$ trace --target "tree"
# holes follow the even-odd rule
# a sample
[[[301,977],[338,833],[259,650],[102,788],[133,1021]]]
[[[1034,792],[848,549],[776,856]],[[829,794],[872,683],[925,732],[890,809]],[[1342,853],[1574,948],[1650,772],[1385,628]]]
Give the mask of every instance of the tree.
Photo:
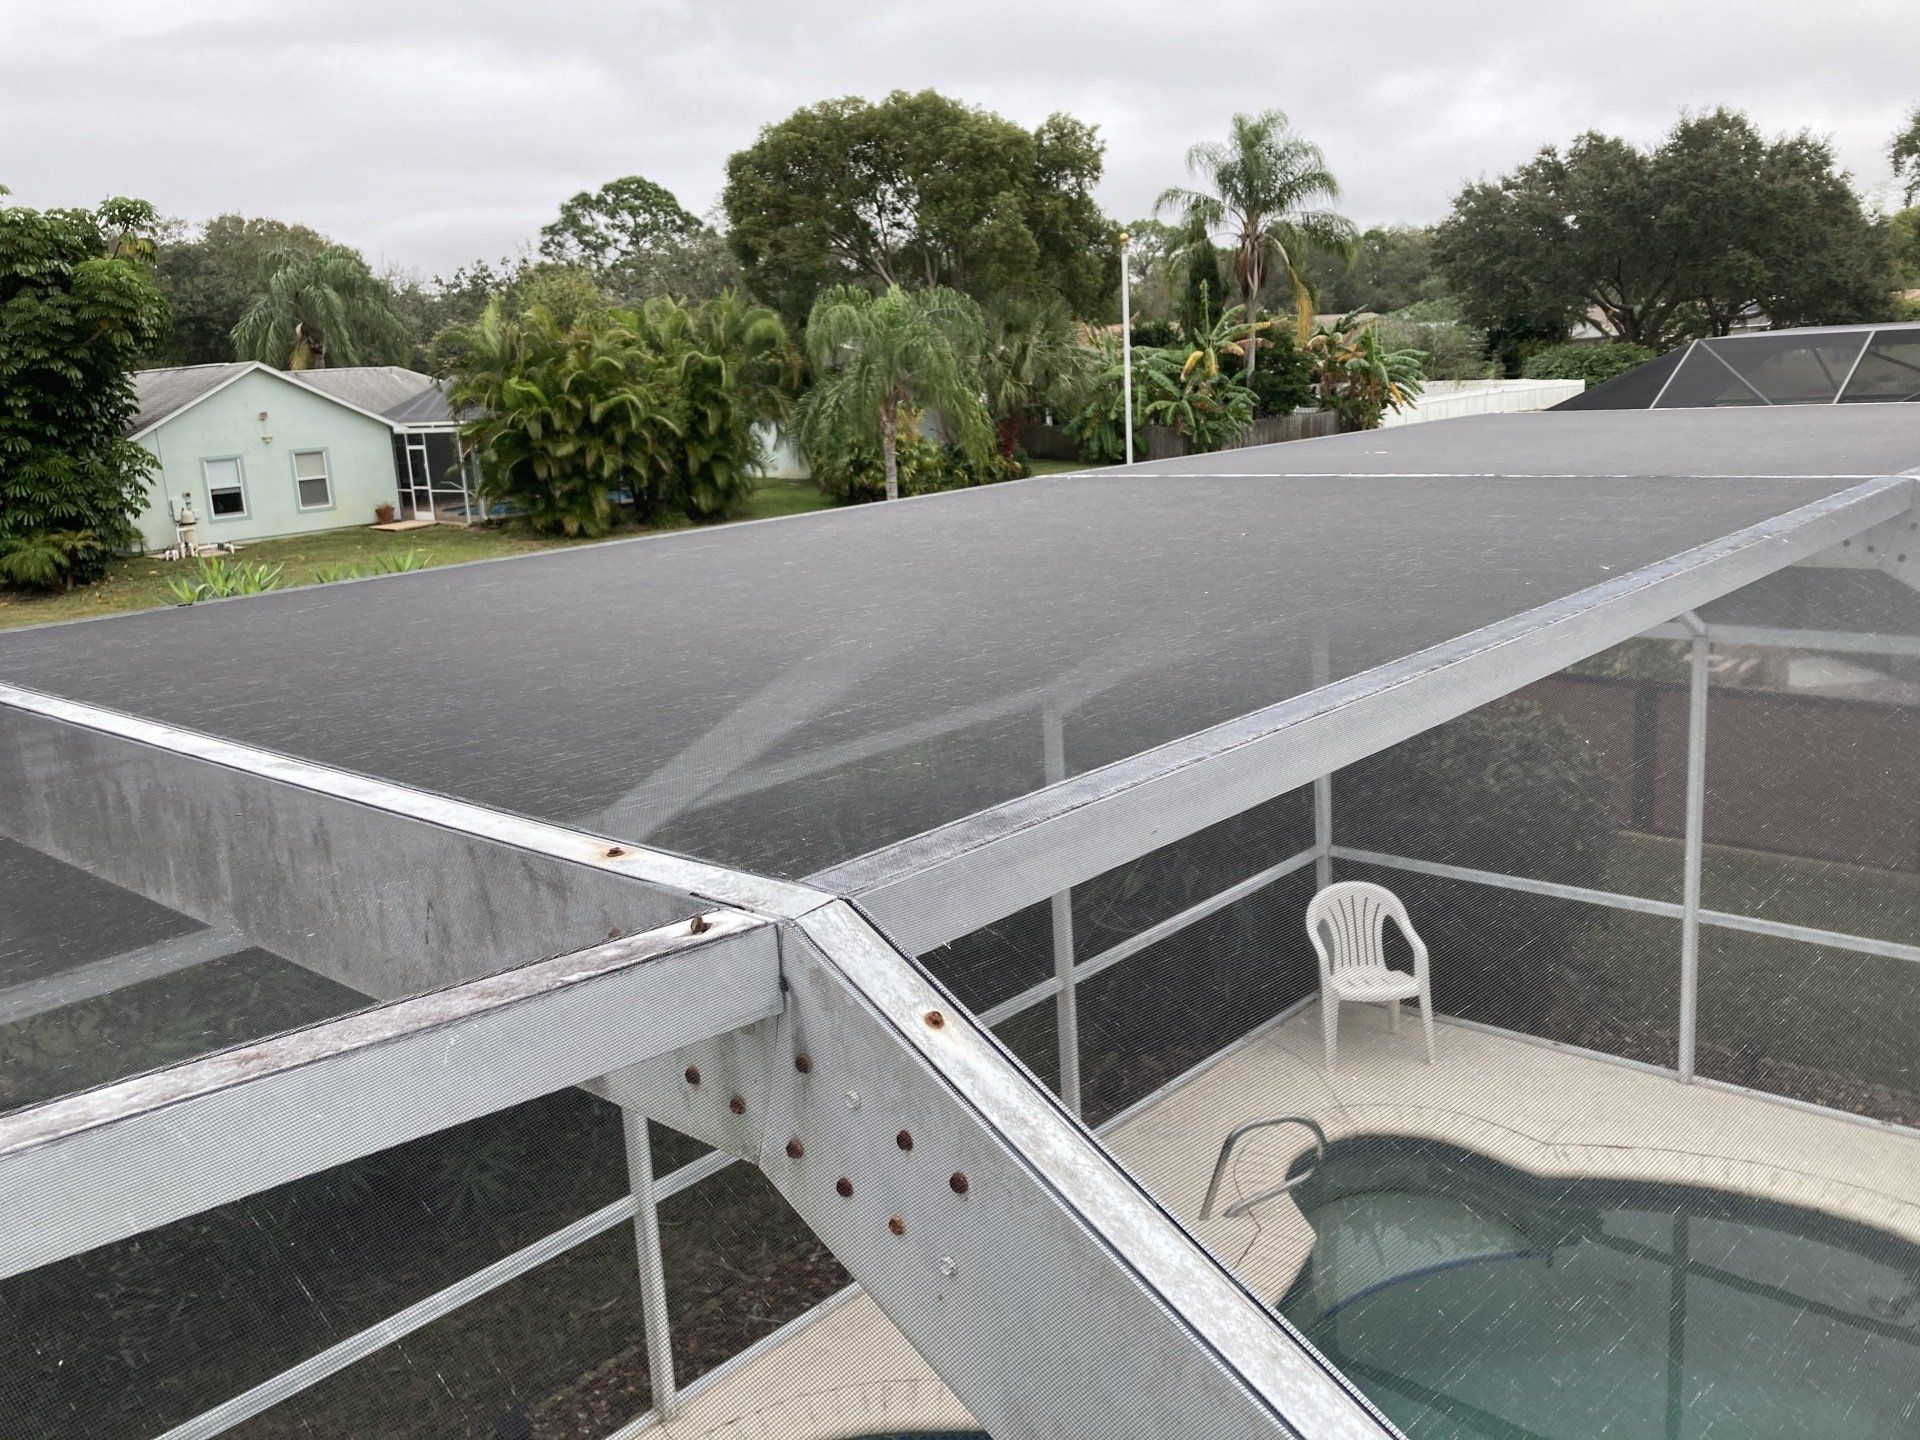
[[[435,346],[443,335],[476,323],[493,297],[507,289],[515,277],[505,259],[497,266],[482,260],[456,268],[451,274],[424,279],[416,275],[390,274],[385,278],[393,295],[393,306],[408,331],[411,353],[407,365],[415,370],[444,373],[447,359]]]
[[[1350,254],[1357,234],[1351,221],[1319,205],[1339,199],[1339,187],[1318,147],[1292,131],[1285,113],[1271,109],[1254,116],[1235,114],[1227,143],[1205,142],[1191,146],[1186,159],[1189,172],[1204,181],[1208,189],[1167,188],[1156,201],[1156,211],[1180,213],[1197,229],[1210,233],[1225,229],[1242,303],[1249,317],[1257,314],[1262,288],[1270,271],[1286,280],[1292,291],[1301,335],[1311,326],[1314,299],[1303,267],[1312,250]],[[1250,346],[1244,362],[1249,373],[1255,369],[1258,346]]]
[[[562,204],[558,218],[541,229],[539,253],[548,260],[603,274],[646,254],[668,240],[693,234],[701,225],[663,186],[636,175],[617,179],[592,192],[580,192]]]
[[[1452,297],[1434,254],[1432,226],[1397,225],[1370,228],[1360,235],[1350,259],[1329,252],[1311,252],[1304,267],[1317,306],[1324,312],[1345,313],[1354,311],[1385,314],[1417,305],[1444,303]]]
[[[1202,229],[1190,239],[1183,252],[1183,284],[1176,318],[1184,335],[1192,338],[1209,329],[1223,305],[1226,288],[1223,282],[1224,266],[1220,253],[1209,235]]]
[[[1041,411],[1071,412],[1083,404],[1094,365],[1093,352],[1082,343],[1076,325],[1057,298],[1012,297],[990,310],[981,366],[987,406],[994,419],[996,436],[1001,454],[1010,460],[1015,454],[1023,427]]]
[[[853,285],[832,286],[814,303],[806,326],[806,347],[817,380],[800,405],[797,436],[803,448],[842,442],[848,436],[877,441],[882,458],[887,500],[899,498],[897,443],[902,407],[935,411],[965,453],[978,456],[989,447],[990,427],[981,399],[977,361],[985,339],[981,310],[970,298],[940,285],[909,292],[895,283],[877,295]]]
[[[634,313],[634,329],[666,375],[674,424],[660,456],[664,470],[653,508],[675,508],[697,519],[722,517],[746,498],[766,456],[755,422],[775,420],[786,411],[798,364],[781,320],[769,308],[748,303],[730,292],[705,305],[689,309],[666,295],[654,297]]]
[[[1057,294],[1075,316],[1105,315],[1111,306],[1115,229],[1101,214],[1092,193],[1101,173],[1103,146],[1092,127],[1060,114],[1031,130],[931,91],[901,92],[877,104],[851,97],[821,102],[764,128],[753,145],[729,158],[723,204],[730,225],[729,240],[754,293],[794,321],[804,315],[817,293],[836,284],[953,288],[985,302],[1014,290]]]
[[[165,332],[168,312],[150,271],[155,213],[146,202],[116,197],[92,211],[0,205],[0,454],[0,576],[19,584],[44,586],[96,579],[111,551],[132,543],[132,518],[143,508],[150,455],[123,435],[137,405],[129,371]]]
[[[1334,411],[1345,423],[1356,429],[1375,429],[1386,411],[1408,408],[1422,391],[1421,353],[1413,350],[1389,350],[1374,325],[1351,313],[1333,324],[1317,326],[1304,346],[1313,363],[1316,393],[1323,408]]]
[[[1903,127],[1892,139],[1889,153],[1895,178],[1903,183],[1903,203],[1911,208],[1920,194],[1920,107],[1916,107],[1909,115]]]
[[[226,214],[211,219],[190,235],[178,224],[159,240],[154,278],[172,313],[170,331],[148,359],[151,365],[187,365],[225,362],[235,359],[232,332],[258,292],[262,276],[274,256],[285,251],[310,256],[326,248],[330,242],[309,227],[267,218]]]
[[[663,472],[663,459],[679,441],[667,375],[625,317],[603,305],[563,325],[541,305],[513,317],[497,297],[460,344],[461,360],[449,392],[454,404],[476,412],[464,433],[483,450],[486,492],[518,509],[537,531],[575,536],[603,535],[615,521],[614,492],[631,486],[639,500],[649,479]]]
[[[1456,306],[1446,301],[1426,301],[1378,317],[1376,324],[1383,346],[1388,350],[1413,350],[1422,354],[1421,371],[1424,379],[1450,381],[1484,379],[1499,372],[1490,360],[1486,333],[1463,322]]]
[[[667,189],[640,176],[629,176],[610,182],[596,191],[577,194],[562,205],[558,218],[542,228],[538,251],[546,262],[585,271],[605,293],[624,304],[633,305],[662,294],[686,304],[704,302],[740,285],[741,277],[723,235],[687,211]]]
[[[1590,131],[1561,152],[1549,146],[1513,175],[1463,189],[1436,235],[1437,252],[1471,322],[1485,327],[1511,364],[1529,342],[1560,340],[1588,314],[1614,338],[1660,350],[1689,335],[1725,333],[1738,320],[1760,310],[1780,325],[1877,319],[1887,311],[1892,278],[1884,240],[1868,220],[1826,143],[1803,134],[1766,141],[1740,113],[1717,110],[1683,120],[1651,151]]]
[[[269,260],[264,289],[233,328],[235,356],[295,370],[325,367],[329,362],[348,365],[398,363],[409,357],[410,337],[386,282],[375,276],[358,253],[331,245],[309,256],[294,250],[280,250]]]
[[[724,515],[746,496],[765,456],[754,423],[781,415],[797,364],[783,326],[772,312],[728,295],[701,307],[686,307],[668,297],[654,297],[637,311],[579,301],[569,287],[549,285],[568,308],[558,311],[536,299],[517,315],[497,296],[477,323],[449,336],[448,351],[456,356],[451,399],[476,413],[465,433],[482,447],[488,492],[516,506],[537,530],[574,535],[599,535],[612,526],[622,494],[643,523],[674,513],[700,519]],[[581,273],[554,265],[548,281]]]

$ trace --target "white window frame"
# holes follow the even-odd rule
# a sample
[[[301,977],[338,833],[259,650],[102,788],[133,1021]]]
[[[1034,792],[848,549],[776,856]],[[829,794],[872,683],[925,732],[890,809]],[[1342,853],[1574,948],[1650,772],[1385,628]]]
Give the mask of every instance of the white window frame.
[[[290,463],[293,477],[294,497],[297,511],[314,512],[333,510],[337,505],[337,494],[332,482],[330,456],[327,447],[306,447],[290,451]],[[315,479],[324,480],[327,499],[321,504],[308,504],[304,501],[301,488],[303,481]],[[305,455],[318,455],[322,462],[322,473],[317,477],[302,477],[298,467],[299,458]]]
[[[210,523],[221,523],[251,518],[250,500],[248,494],[243,455],[228,455],[201,457],[203,488],[206,494],[207,518]],[[214,489],[207,469],[212,463],[233,463],[238,478],[236,487],[220,486],[221,491],[237,487],[240,497],[241,507],[238,512],[218,513],[214,501]]]

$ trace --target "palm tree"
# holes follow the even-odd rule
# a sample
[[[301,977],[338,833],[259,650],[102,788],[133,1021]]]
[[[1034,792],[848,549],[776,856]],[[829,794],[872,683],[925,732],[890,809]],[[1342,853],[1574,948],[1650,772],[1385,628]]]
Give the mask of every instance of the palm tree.
[[[1339,199],[1339,187],[1319,148],[1293,131],[1283,111],[1270,110],[1254,116],[1235,114],[1229,141],[1195,144],[1187,154],[1188,172],[1206,181],[1207,189],[1169,188],[1156,200],[1156,212],[1178,211],[1192,225],[1208,233],[1224,231],[1247,316],[1254,317],[1263,284],[1271,272],[1283,275],[1293,289],[1299,332],[1304,340],[1312,325],[1312,295],[1304,274],[1305,259],[1314,249],[1349,258],[1358,240],[1354,222],[1320,205]],[[1244,361],[1248,374],[1254,371],[1258,346],[1249,345]]]
[[[405,358],[411,346],[407,326],[394,308],[391,288],[373,274],[359,255],[344,248],[331,246],[310,255],[291,250],[277,250],[268,263],[264,289],[231,331],[237,357],[295,370],[321,368],[328,364],[394,363]]]
[[[1078,328],[1058,299],[1015,296],[1004,301],[990,312],[982,366],[987,405],[994,418],[1000,453],[1012,458],[1023,426],[1039,411],[1072,412],[1085,403],[1091,379],[1098,366],[1098,357],[1081,339]]]
[[[806,346],[817,380],[801,405],[796,435],[804,448],[824,447],[845,436],[880,445],[887,499],[898,499],[897,441],[901,409],[910,406],[937,412],[962,450],[979,457],[990,445],[990,426],[982,401],[978,364],[985,337],[981,311],[970,298],[939,285],[909,292],[894,284],[879,293],[844,284],[827,289],[814,302],[806,328]]]

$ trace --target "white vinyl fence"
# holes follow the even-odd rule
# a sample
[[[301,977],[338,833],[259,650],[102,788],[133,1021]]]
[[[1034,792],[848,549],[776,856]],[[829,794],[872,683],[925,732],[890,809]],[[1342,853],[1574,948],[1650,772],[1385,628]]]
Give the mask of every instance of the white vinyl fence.
[[[1381,428],[1475,415],[1543,410],[1583,392],[1586,383],[1579,380],[1491,379],[1467,381],[1432,381],[1427,384],[1413,409],[1386,413]]]

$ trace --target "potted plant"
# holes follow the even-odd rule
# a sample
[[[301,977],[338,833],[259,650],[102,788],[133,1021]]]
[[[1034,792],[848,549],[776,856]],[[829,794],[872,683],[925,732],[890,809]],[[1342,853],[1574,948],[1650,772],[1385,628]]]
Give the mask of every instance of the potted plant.
[[[382,503],[375,506],[375,524],[384,525],[393,523],[395,518],[395,506],[391,503]]]

